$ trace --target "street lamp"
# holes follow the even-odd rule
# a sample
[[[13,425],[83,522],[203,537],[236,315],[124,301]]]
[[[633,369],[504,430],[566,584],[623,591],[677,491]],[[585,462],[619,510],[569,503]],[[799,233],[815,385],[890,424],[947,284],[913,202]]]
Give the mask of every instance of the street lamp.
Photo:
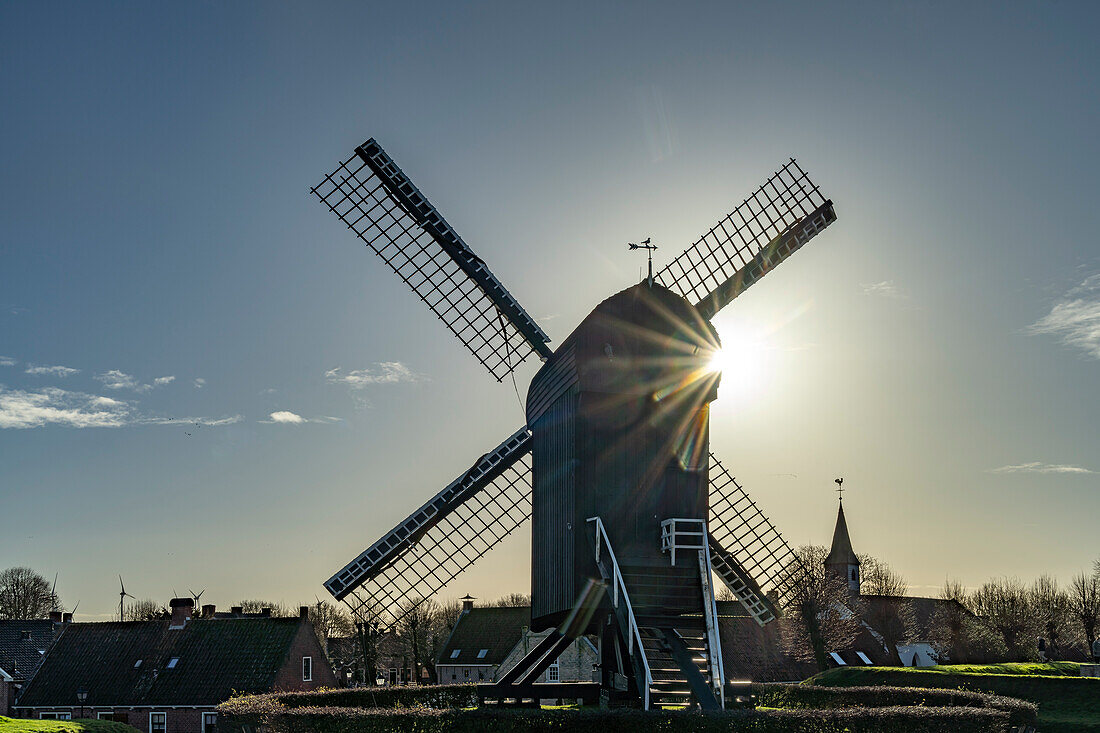
[[[80,711],[79,718],[83,719],[84,705],[88,696],[88,692],[83,686],[77,690],[76,694],[77,698],[80,703]]]

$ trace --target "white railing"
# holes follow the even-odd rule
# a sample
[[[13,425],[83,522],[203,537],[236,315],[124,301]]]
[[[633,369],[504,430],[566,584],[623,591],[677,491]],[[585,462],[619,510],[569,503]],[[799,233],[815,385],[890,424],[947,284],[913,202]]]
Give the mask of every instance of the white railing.
[[[606,550],[611,562],[612,572],[612,598],[614,607],[618,609],[620,592],[625,605],[628,622],[628,652],[632,657],[634,648],[636,642],[645,673],[643,697],[644,701],[644,709],[648,710],[650,706],[650,691],[653,681],[651,670],[645,652],[640,630],[633,612],[624,581],[612,547],[601,518],[598,516],[587,519],[588,523],[593,523],[596,529],[595,542],[595,560],[599,564],[602,545],[606,545]]]
[[[704,614],[708,639],[708,650],[709,662],[713,686],[720,705],[724,710],[725,704],[724,694],[725,686],[724,664],[720,646],[719,625],[715,595],[713,591],[713,572],[705,524],[704,525],[704,545],[706,549],[699,550],[699,558],[705,607]]]
[[[705,521],[701,519],[690,518],[670,518],[661,522],[661,536],[662,552],[670,552],[672,566],[676,565],[676,550],[689,550],[700,551],[708,549]]]

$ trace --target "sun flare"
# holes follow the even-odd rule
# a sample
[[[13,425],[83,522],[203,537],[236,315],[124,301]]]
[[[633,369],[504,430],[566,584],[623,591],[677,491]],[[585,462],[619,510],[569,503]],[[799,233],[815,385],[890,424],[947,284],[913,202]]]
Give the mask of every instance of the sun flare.
[[[722,378],[719,393],[719,401],[731,397],[740,402],[758,393],[764,386],[768,372],[771,350],[762,336],[754,334],[743,328],[724,328],[721,334],[722,347],[712,354],[708,362],[708,369],[713,372],[721,372]]]

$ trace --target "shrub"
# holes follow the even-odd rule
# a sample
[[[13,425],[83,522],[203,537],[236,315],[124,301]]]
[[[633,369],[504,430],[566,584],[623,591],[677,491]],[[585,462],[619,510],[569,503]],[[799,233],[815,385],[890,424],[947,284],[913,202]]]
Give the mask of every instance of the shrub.
[[[307,706],[324,707],[399,708],[405,707],[458,708],[477,706],[478,701],[476,685],[472,684],[390,687],[373,687],[342,689],[329,689],[305,692],[277,693],[273,695],[278,702],[288,708],[294,708]]]
[[[761,733],[831,733],[842,730],[852,733],[892,733],[901,729],[913,733],[957,733],[1007,731],[1011,724],[1009,713],[1003,710],[972,707],[910,707],[844,708],[817,710],[745,710],[710,713],[693,712],[507,709],[446,710],[425,708],[401,708],[379,709],[302,707],[284,709],[273,715],[245,722],[225,704],[222,708],[221,730],[245,732],[260,724],[273,733],[384,733],[406,731],[420,733],[544,733],[567,731],[582,733],[720,733],[734,730]]]
[[[969,691],[907,687],[868,686],[864,687],[833,687],[803,684],[754,684],[753,689],[759,704],[770,707],[804,709],[831,709],[851,707],[900,707],[904,706],[985,708],[1004,711],[1014,726],[1034,725],[1037,719],[1037,708],[1035,704],[1014,698]]]

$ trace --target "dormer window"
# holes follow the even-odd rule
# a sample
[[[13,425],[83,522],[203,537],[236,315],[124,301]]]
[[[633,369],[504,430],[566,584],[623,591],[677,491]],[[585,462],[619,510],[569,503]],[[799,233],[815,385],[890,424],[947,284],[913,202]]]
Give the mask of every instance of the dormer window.
[[[134,665],[134,669],[137,669],[141,667],[143,659],[137,659]]]
[[[489,649],[482,649],[478,651],[477,657],[478,659],[482,659],[486,657],[488,650]]]
[[[168,661],[167,668],[172,669],[176,667],[178,663],[179,659],[178,657],[173,657]]]
[[[460,649],[457,649],[453,650],[450,656],[451,659],[456,659],[460,655],[461,651]]]

